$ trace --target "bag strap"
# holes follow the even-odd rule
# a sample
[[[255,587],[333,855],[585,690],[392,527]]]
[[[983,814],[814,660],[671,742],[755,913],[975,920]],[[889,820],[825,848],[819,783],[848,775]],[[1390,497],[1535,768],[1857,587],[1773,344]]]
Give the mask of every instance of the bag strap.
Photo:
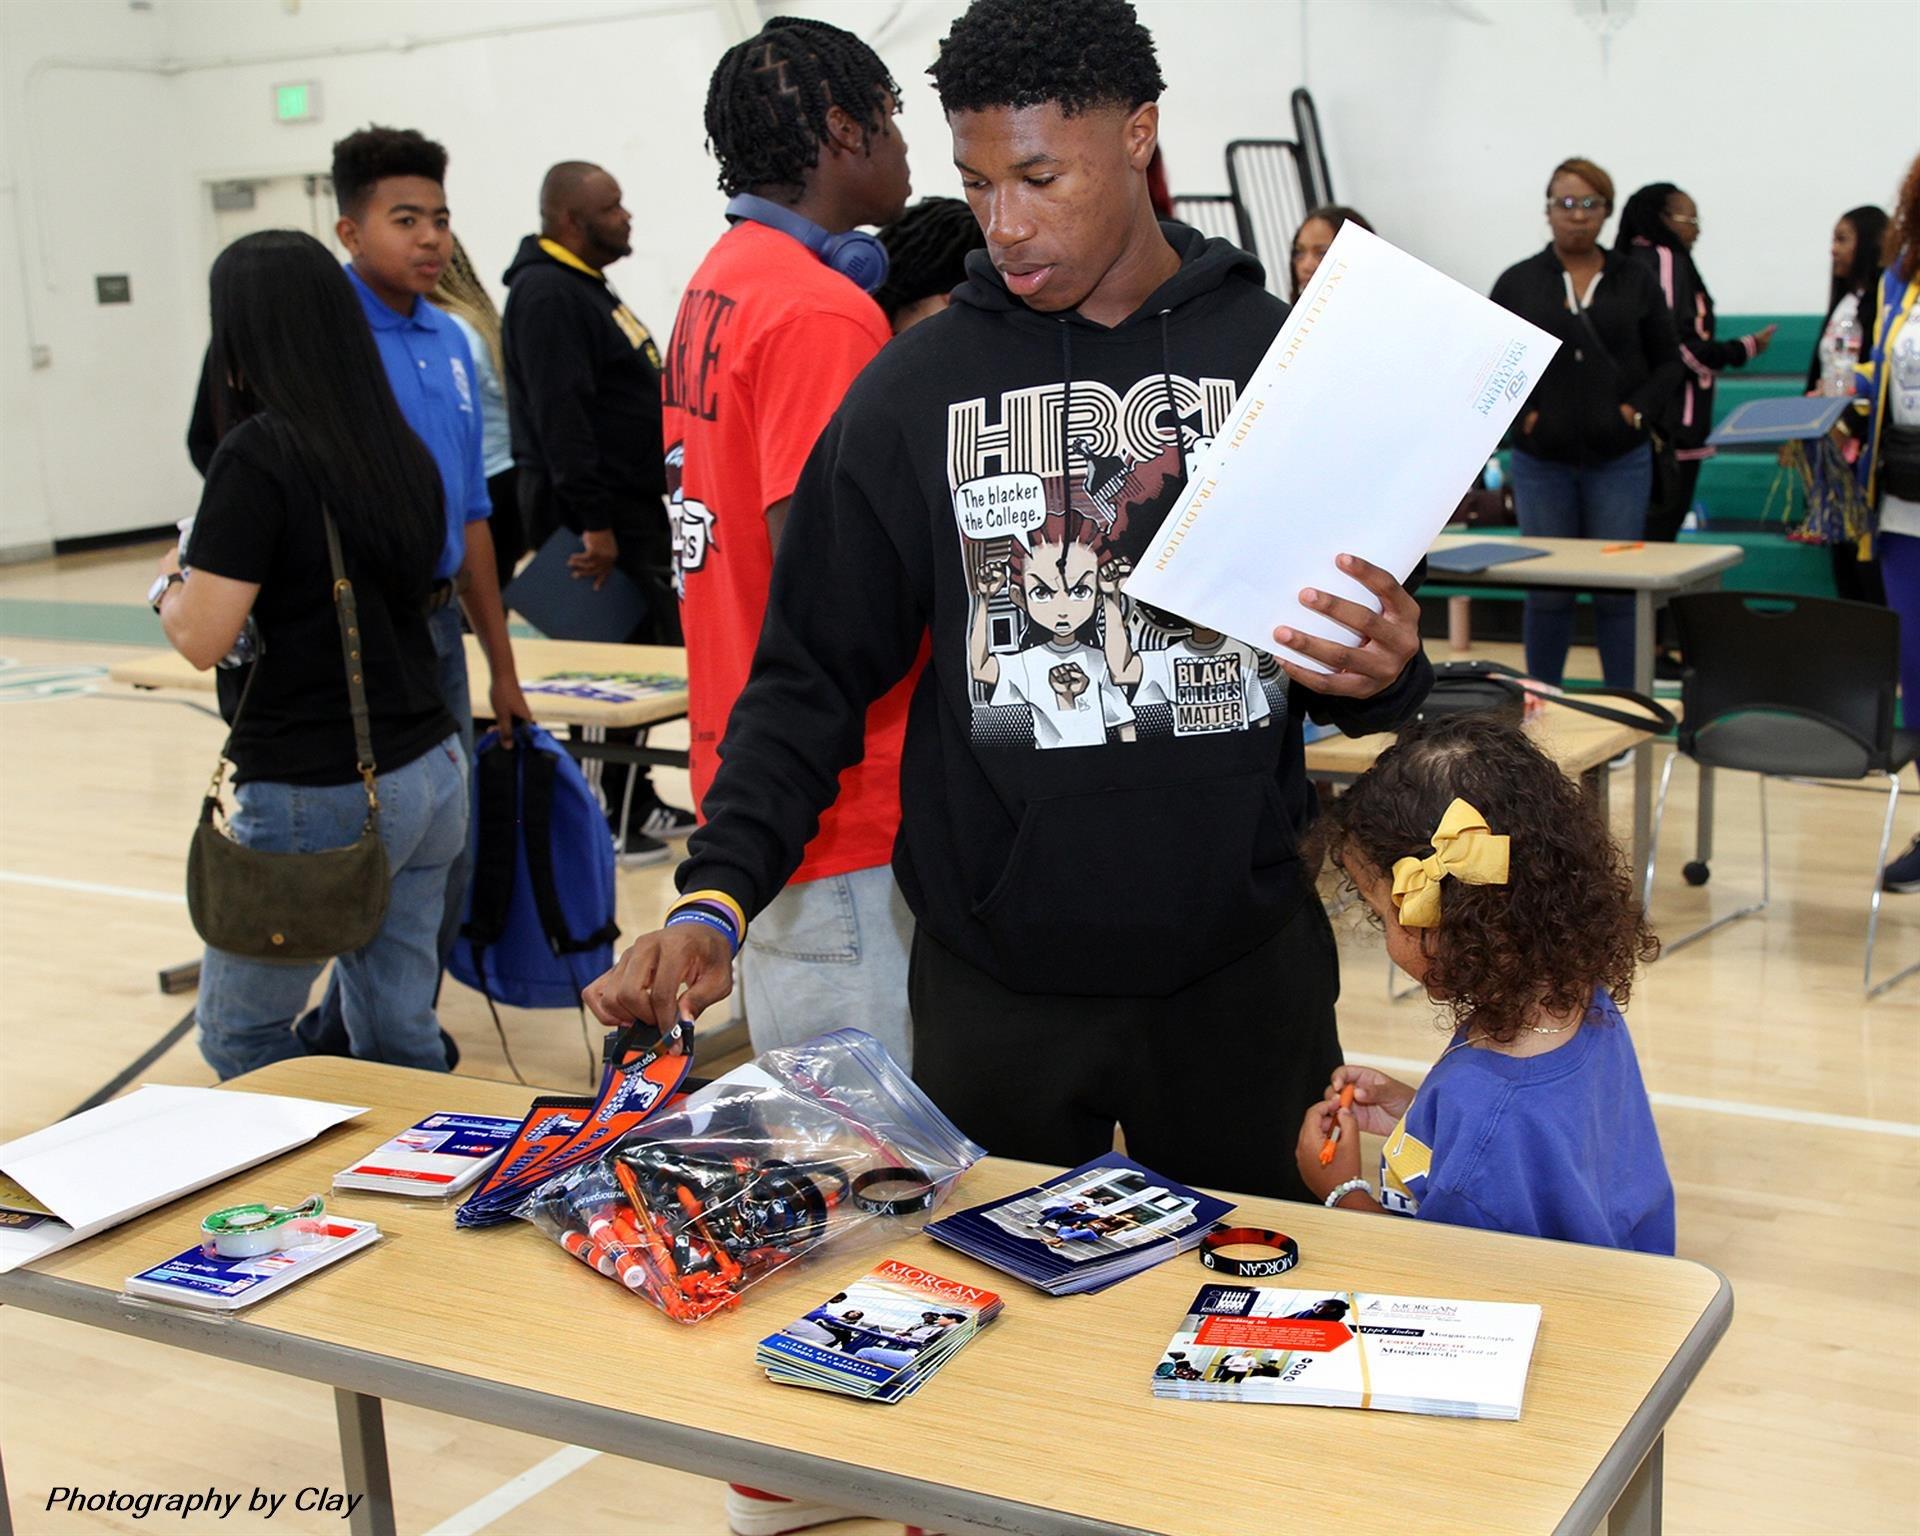
[[[378,801],[375,781],[377,772],[370,732],[369,714],[363,682],[361,640],[355,596],[351,582],[347,579],[337,526],[328,508],[322,503],[322,513],[333,580],[332,591],[346,670],[356,754],[356,766],[366,789],[370,819],[378,815]]]
[[[506,930],[517,859],[518,835],[516,752],[494,748],[479,755],[476,771],[475,845],[470,914],[460,933],[473,947],[475,973],[483,975],[484,950],[497,942]]]
[[[1457,670],[1439,673],[1436,682],[1449,677],[1465,677],[1491,682],[1523,697],[1534,696],[1613,723],[1663,734],[1676,728],[1677,718],[1667,706],[1651,696],[1629,689],[1609,687],[1571,692],[1551,693],[1529,686],[1525,675],[1499,662],[1444,664]],[[1620,699],[1632,704],[1646,713],[1637,714],[1594,702],[1596,696]]]
[[[1618,364],[1600,336],[1590,317],[1588,309],[1582,302],[1570,273],[1563,266],[1562,271],[1564,285],[1573,310],[1599,355],[1618,376],[1620,370]],[[1600,276],[1605,277],[1604,264]]]
[[[583,938],[572,938],[557,892],[553,866],[551,836],[558,763],[553,754],[535,749],[528,741],[513,750],[528,753],[523,769],[521,814],[523,837],[533,898],[547,940],[555,956],[590,950],[617,937],[618,928],[611,920]]]
[[[355,594],[346,573],[337,526],[324,502],[321,511],[328,549],[334,607],[341,640],[356,748],[356,767],[364,784],[369,808],[368,827],[376,824],[379,806],[375,781],[377,772],[370,732],[369,712],[363,683],[361,641]],[[203,804],[202,820],[210,820],[217,806],[222,767],[230,760],[231,747],[266,653],[262,644],[248,671]]]

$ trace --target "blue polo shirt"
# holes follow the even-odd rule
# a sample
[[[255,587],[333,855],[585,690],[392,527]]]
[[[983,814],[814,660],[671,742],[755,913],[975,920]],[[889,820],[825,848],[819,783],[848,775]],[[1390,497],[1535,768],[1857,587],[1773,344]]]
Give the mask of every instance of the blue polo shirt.
[[[491,510],[483,464],[483,425],[478,406],[471,356],[465,339],[449,317],[417,296],[410,317],[397,314],[372,292],[349,264],[345,269],[361,302],[402,415],[431,452],[442,482],[447,520],[446,540],[435,570],[436,580],[451,577],[461,566],[465,553],[465,524],[487,518]]]

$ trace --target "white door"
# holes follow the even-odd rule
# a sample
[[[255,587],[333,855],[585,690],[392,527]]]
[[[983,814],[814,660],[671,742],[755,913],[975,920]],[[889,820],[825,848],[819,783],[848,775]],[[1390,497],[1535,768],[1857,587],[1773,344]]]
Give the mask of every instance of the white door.
[[[209,259],[241,236],[269,229],[296,229],[313,235],[344,260],[346,254],[333,235],[337,216],[330,178],[322,174],[292,174],[260,179],[209,182],[206,189],[213,208],[213,247]]]

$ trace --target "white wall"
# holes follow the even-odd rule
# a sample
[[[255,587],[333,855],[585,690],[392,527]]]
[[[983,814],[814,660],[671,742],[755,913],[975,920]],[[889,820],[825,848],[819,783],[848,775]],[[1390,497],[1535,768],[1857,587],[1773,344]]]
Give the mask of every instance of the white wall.
[[[324,170],[333,138],[369,120],[417,126],[448,144],[454,222],[490,279],[533,225],[538,178],[556,158],[598,159],[622,181],[635,214],[635,253],[611,274],[631,305],[659,331],[670,326],[680,287],[721,223],[700,117],[712,60],[756,15],[756,0],[161,0],[142,12],[119,0],[0,0],[0,334],[0,549],[173,520],[196,494],[180,443],[205,326],[204,274],[212,243],[206,180]],[[1136,0],[1159,43],[1167,76],[1163,135],[1176,191],[1225,191],[1222,151],[1232,137],[1289,136],[1288,93],[1301,82],[1315,90],[1341,196],[1363,208],[1389,237],[1478,288],[1543,241],[1542,181],[1558,158],[1580,152],[1608,167],[1623,194],[1647,179],[1674,179],[1700,200],[1705,232],[1699,256],[1723,310],[1810,310],[1823,299],[1825,244],[1834,214],[1861,201],[1888,203],[1920,136],[1910,62],[1920,54],[1920,7],[1907,0],[1639,0],[1624,27],[1605,41],[1578,15],[1580,0]],[[926,67],[962,0],[759,0],[758,13],[814,13],[868,36],[900,79],[917,195],[958,191]],[[322,121],[297,127],[271,121],[270,86],[308,77],[321,82]],[[131,307],[95,306],[92,275],[125,270],[134,280]],[[51,349],[51,367],[29,368],[29,339]],[[118,61],[125,69],[72,68],[82,60]]]

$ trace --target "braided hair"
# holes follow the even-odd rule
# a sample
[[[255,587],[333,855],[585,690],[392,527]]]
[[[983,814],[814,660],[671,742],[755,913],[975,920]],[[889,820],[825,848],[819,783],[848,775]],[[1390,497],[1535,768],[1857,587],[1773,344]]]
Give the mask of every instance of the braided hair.
[[[497,377],[505,379],[501,316],[478,274],[464,245],[456,234],[452,242],[452,252],[429,298],[439,309],[466,319],[487,345]]]
[[[1616,249],[1624,251],[1637,239],[1656,246],[1664,246],[1677,251],[1683,250],[1681,239],[1666,222],[1664,217],[1670,198],[1682,189],[1671,183],[1654,183],[1642,187],[1632,194],[1622,207],[1616,237]]]
[[[1151,34],[1139,21],[1129,0],[974,0],[942,42],[930,71],[946,114],[1002,107],[1023,108],[1052,103],[1069,117],[1100,106],[1131,110],[1158,99],[1165,88]]]
[[[837,105],[872,133],[880,130],[897,103],[899,87],[878,55],[856,36],[822,21],[783,16],[770,19],[757,35],[727,50],[711,77],[705,109],[706,147],[719,163],[718,187],[729,196],[757,188],[791,188],[798,195],[829,137],[828,110]]]
[[[984,246],[984,237],[968,203],[956,198],[930,197],[921,200],[877,233],[889,256],[889,278],[873,297],[891,322],[905,309],[926,299],[947,294],[964,280],[967,253]]]

